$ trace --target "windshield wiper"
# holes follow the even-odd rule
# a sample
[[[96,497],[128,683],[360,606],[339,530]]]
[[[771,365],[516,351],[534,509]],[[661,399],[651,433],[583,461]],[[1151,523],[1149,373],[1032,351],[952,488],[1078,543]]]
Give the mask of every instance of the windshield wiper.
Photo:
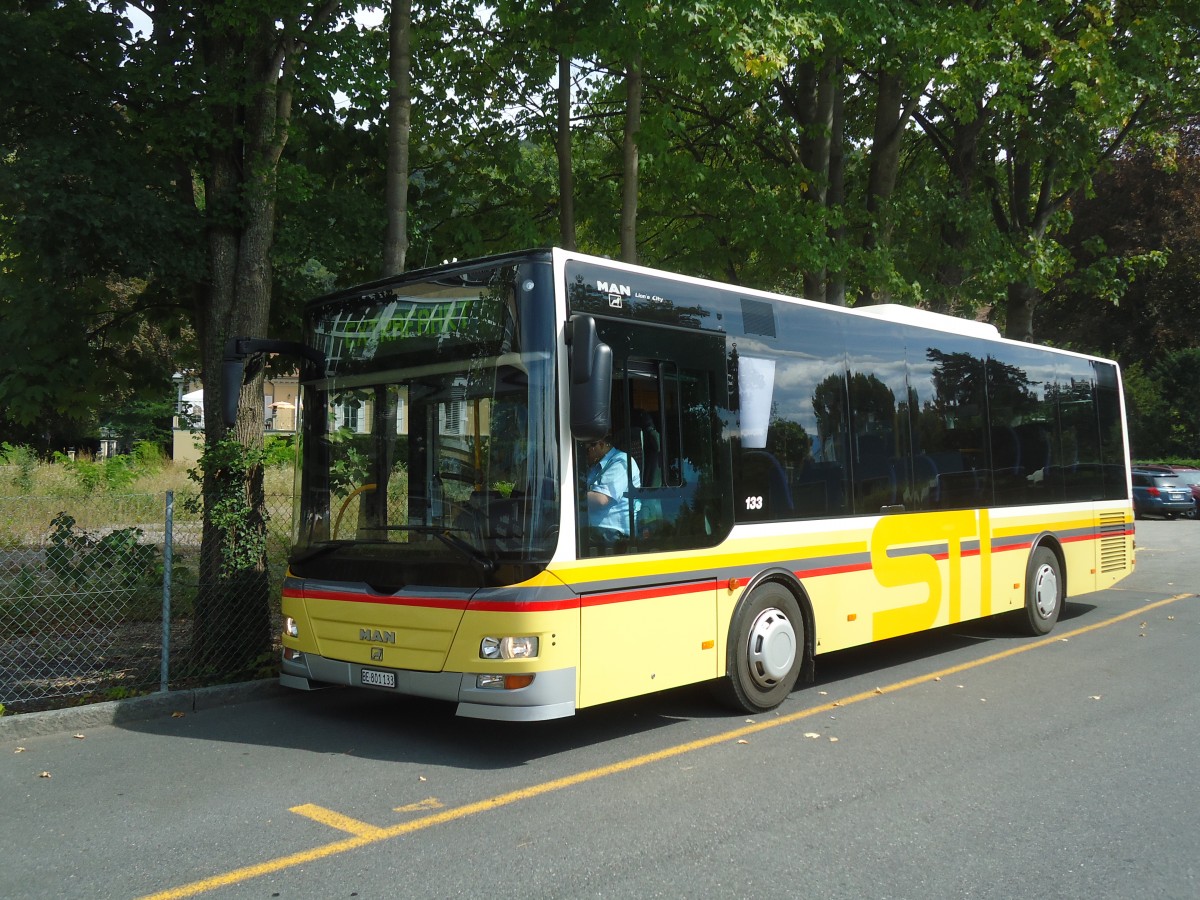
[[[479,567],[485,573],[494,572],[496,565],[495,561],[467,542],[453,533],[452,529],[426,525],[397,525],[386,526],[386,530],[410,531],[418,533],[431,535],[447,546],[457,551]]]

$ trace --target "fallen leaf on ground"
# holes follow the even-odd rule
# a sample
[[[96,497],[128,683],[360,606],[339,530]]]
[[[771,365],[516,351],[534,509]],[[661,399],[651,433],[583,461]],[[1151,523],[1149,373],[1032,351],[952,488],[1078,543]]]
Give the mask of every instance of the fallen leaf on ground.
[[[42,771],[38,777],[47,779],[51,778],[51,773],[47,771]]]
[[[818,738],[822,735],[816,732],[805,732],[803,736],[807,738],[814,739]]]

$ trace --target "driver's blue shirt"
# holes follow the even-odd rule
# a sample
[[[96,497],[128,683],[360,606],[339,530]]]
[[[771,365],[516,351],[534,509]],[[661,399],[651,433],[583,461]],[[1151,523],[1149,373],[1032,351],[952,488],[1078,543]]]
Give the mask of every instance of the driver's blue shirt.
[[[589,470],[587,481],[587,490],[608,496],[612,502],[602,508],[593,505],[589,507],[590,524],[604,532],[615,533],[627,537],[629,533],[629,502],[630,478],[634,488],[640,487],[640,472],[636,463],[624,452],[614,447],[610,448],[600,461]]]

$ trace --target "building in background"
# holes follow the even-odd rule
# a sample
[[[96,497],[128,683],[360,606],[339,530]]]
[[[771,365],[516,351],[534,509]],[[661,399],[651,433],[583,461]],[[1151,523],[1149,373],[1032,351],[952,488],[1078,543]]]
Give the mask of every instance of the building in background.
[[[172,457],[175,461],[189,465],[195,464],[201,455],[204,441],[203,418],[204,392],[198,381],[193,381],[178,372],[173,379],[177,388],[177,407],[172,429]],[[267,379],[264,383],[264,436],[279,435],[293,435],[296,431],[298,407],[298,374],[293,374]]]

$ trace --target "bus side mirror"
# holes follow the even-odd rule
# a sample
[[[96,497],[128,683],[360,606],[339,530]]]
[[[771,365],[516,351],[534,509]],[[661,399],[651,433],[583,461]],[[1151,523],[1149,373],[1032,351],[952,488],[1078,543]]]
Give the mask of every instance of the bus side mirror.
[[[569,356],[571,418],[571,428],[574,439],[585,441],[602,438],[609,433],[611,425],[611,387],[613,363],[612,349],[599,340],[594,319],[590,316],[577,314],[571,317],[567,337],[570,351]]]
[[[242,386],[244,374],[244,367],[243,358],[236,356],[225,356],[222,363],[222,412],[224,421],[227,427],[233,427],[236,422],[240,392]]]
[[[222,394],[222,413],[225,424],[232,428],[236,421],[239,397],[245,375],[245,359],[258,354],[277,353],[291,355],[323,368],[326,361],[322,352],[297,342],[243,337],[233,337],[226,342],[221,374]],[[257,374],[259,362],[255,362],[253,372]]]

